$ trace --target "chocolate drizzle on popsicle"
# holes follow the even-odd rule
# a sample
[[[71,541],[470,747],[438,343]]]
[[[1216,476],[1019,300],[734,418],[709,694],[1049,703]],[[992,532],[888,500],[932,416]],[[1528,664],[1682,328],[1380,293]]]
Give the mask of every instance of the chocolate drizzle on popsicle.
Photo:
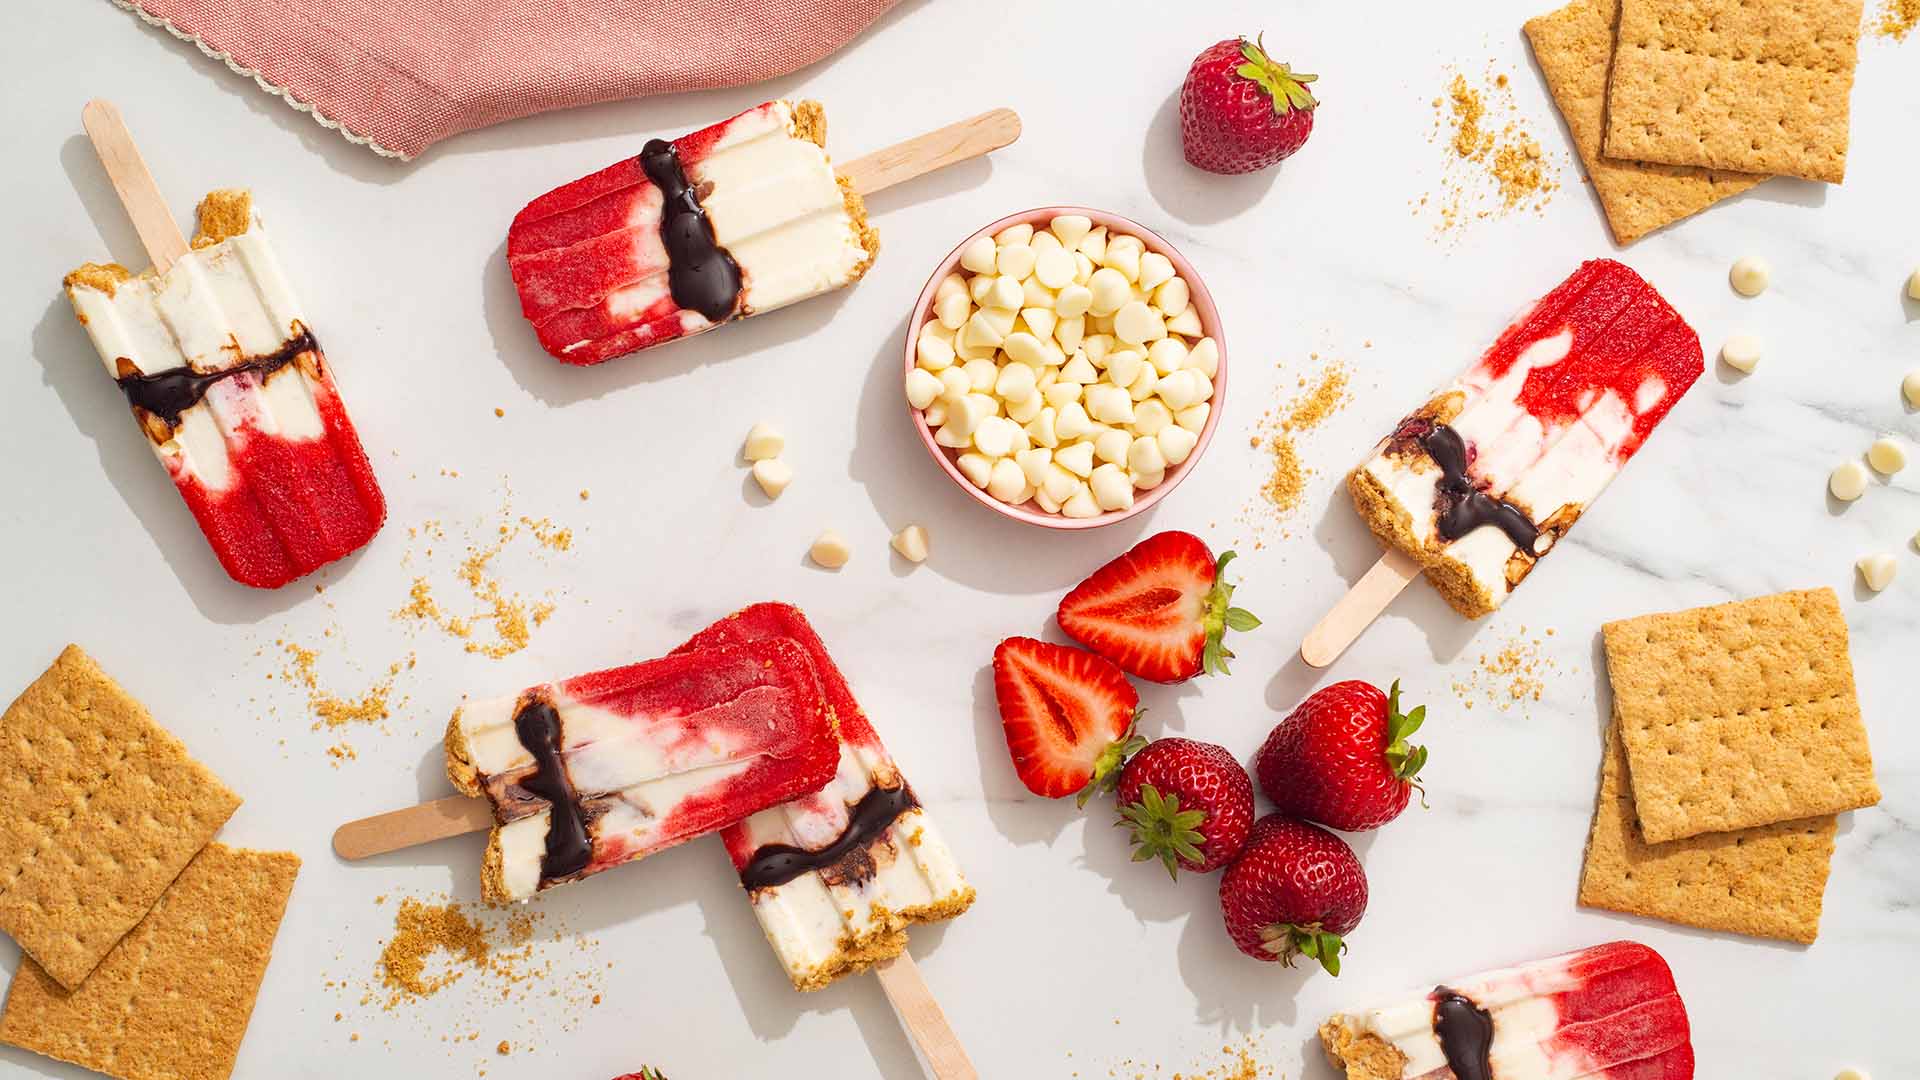
[[[1436,987],[1431,996],[1434,1001],[1434,1029],[1449,1068],[1457,1080],[1493,1080],[1490,1056],[1494,1022],[1490,1015],[1465,996],[1443,985]]]
[[[743,885],[750,890],[781,886],[806,873],[827,869],[857,853],[865,851],[875,837],[893,824],[902,814],[920,806],[910,788],[904,782],[895,787],[873,787],[852,810],[846,829],[827,847],[812,851],[785,844],[770,844],[757,849],[740,874]]]
[[[543,881],[554,881],[584,871],[590,860],[592,848],[580,802],[560,753],[561,727],[558,711],[544,698],[530,696],[523,700],[513,718],[519,741],[535,760],[535,772],[518,781],[518,787],[549,802],[550,812],[541,871]]]
[[[178,426],[185,411],[199,403],[217,382],[248,372],[257,372],[262,379],[290,363],[303,352],[316,351],[320,348],[311,332],[296,321],[293,335],[274,351],[216,372],[199,372],[183,366],[149,374],[133,370],[130,361],[121,360],[121,367],[128,372],[115,379],[132,406],[158,417],[171,427]]]
[[[1483,526],[1492,525],[1502,530],[1518,549],[1532,556],[1539,533],[1530,516],[1511,503],[1494,497],[1479,488],[1467,474],[1469,455],[1464,441],[1457,431],[1443,423],[1432,422],[1428,429],[1415,435],[1416,441],[1440,468],[1443,475],[1436,487],[1437,532],[1446,541],[1455,541]]]
[[[716,241],[713,229],[696,191],[686,175],[674,143],[655,138],[647,142],[637,159],[645,173],[662,194],[660,233],[669,258],[669,285],[673,301],[682,308],[697,311],[714,323],[725,321],[735,314],[741,289],[741,275],[737,263]]]

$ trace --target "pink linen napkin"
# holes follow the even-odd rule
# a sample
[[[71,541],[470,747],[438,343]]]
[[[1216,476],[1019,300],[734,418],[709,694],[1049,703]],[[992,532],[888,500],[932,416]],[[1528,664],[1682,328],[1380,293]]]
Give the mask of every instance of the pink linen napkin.
[[[891,7],[897,0],[532,0],[503,4],[437,0],[112,0],[143,19],[199,46],[202,51],[375,153],[407,160],[449,135],[548,110],[651,94],[746,84],[784,74],[813,63],[839,48]]]

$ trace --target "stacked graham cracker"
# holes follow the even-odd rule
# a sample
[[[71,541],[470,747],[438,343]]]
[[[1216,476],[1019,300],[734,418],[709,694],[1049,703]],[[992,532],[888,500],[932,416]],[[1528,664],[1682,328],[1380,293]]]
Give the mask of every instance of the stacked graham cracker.
[[[1839,813],[1877,804],[1879,795],[1848,654],[1846,625],[1832,589],[1818,589],[1608,623],[1602,631],[1615,703],[1580,889],[1580,903],[1710,929],[1809,943],[1816,937]]]
[[[0,1017],[0,1040],[126,1080],[229,1077],[300,861],[293,854],[243,851],[211,841],[241,801],[77,647],[71,645],[0,717],[0,926],[25,952]]]
[[[1862,11],[1862,0],[1576,0],[1564,8],[1526,23],[1525,32],[1618,242],[1623,245],[1778,174],[1838,183],[1844,176],[1849,137],[1850,98]]]

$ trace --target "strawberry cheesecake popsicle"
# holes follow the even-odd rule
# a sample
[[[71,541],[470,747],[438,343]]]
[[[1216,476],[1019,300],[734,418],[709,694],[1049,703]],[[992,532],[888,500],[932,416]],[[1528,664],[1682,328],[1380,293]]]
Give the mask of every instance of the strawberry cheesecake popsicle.
[[[943,921],[965,912],[975,895],[943,840],[887,752],[820,639],[799,609],[783,604],[759,604],[723,619],[682,646],[682,653],[772,640],[793,643],[806,655],[838,723],[840,745],[837,773],[824,789],[754,815],[724,830],[721,836],[770,943],[797,990],[814,990],[904,952],[910,924]]]
[[[508,233],[508,259],[524,313],[547,352],[568,364],[592,364],[713,328],[732,319],[768,311],[853,283],[863,275],[878,251],[878,236],[868,225],[861,197],[836,173],[825,151],[825,114],[818,102],[776,100],[675,140],[650,139],[638,154],[541,196],[519,211]]]
[[[717,646],[532,687],[512,697],[469,703],[455,710],[445,737],[448,776],[460,791],[490,799],[495,822],[483,862],[483,893],[491,901],[519,900],[742,821],[757,812],[817,790],[834,779],[839,753],[833,718],[805,652],[792,642],[776,640]]]
[[[1337,1014],[1321,1025],[1319,1034],[1328,1060],[1350,1080],[1639,1080],[1691,1080],[1695,1073],[1688,1018],[1668,966],[1658,953],[1638,943],[1620,941],[1455,981],[1395,1003],[1351,1015]]]
[[[1494,611],[1605,488],[1704,369],[1698,335],[1644,279],[1620,262],[1602,259],[1585,262],[1563,283],[1517,318],[1478,362],[1398,425],[1347,479],[1357,510],[1382,543],[1412,558],[1451,605],[1470,618]]]
[[[385,501],[320,349],[245,190],[211,192],[200,204],[192,248],[163,273],[134,274],[118,264],[86,264],[65,276],[64,287],[82,325],[227,573],[238,582],[261,588],[278,588],[366,545],[385,519]]]

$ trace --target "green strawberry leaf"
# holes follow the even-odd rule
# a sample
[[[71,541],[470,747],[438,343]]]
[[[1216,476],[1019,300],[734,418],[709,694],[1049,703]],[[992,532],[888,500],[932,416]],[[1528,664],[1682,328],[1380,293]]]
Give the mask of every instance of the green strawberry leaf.
[[[1310,111],[1319,104],[1306,86],[1318,79],[1318,75],[1292,72],[1288,64],[1273,61],[1264,49],[1264,35],[1256,43],[1240,39],[1241,54],[1246,62],[1235,68],[1236,74],[1257,84],[1272,99],[1275,112],[1283,115],[1292,111]]]
[[[1204,602],[1203,626],[1205,634],[1202,673],[1230,675],[1228,663],[1236,655],[1222,642],[1227,629],[1244,632],[1258,627],[1261,621],[1248,611],[1230,605],[1235,586],[1227,582],[1224,571],[1237,554],[1229,549],[1219,556],[1215,565],[1215,581]]]
[[[1418,786],[1419,773],[1427,760],[1427,748],[1408,744],[1407,738],[1421,728],[1425,719],[1425,706],[1419,706],[1404,715],[1399,709],[1399,683],[1397,679],[1391,686],[1389,695],[1386,758],[1395,776]]]
[[[1122,807],[1116,825],[1130,828],[1133,846],[1132,860],[1140,863],[1157,857],[1166,868],[1171,878],[1177,880],[1181,859],[1196,864],[1203,863],[1206,857],[1200,847],[1207,841],[1202,828],[1208,819],[1207,812],[1196,809],[1182,810],[1178,794],[1162,794],[1154,784],[1142,784],[1138,801]]]

